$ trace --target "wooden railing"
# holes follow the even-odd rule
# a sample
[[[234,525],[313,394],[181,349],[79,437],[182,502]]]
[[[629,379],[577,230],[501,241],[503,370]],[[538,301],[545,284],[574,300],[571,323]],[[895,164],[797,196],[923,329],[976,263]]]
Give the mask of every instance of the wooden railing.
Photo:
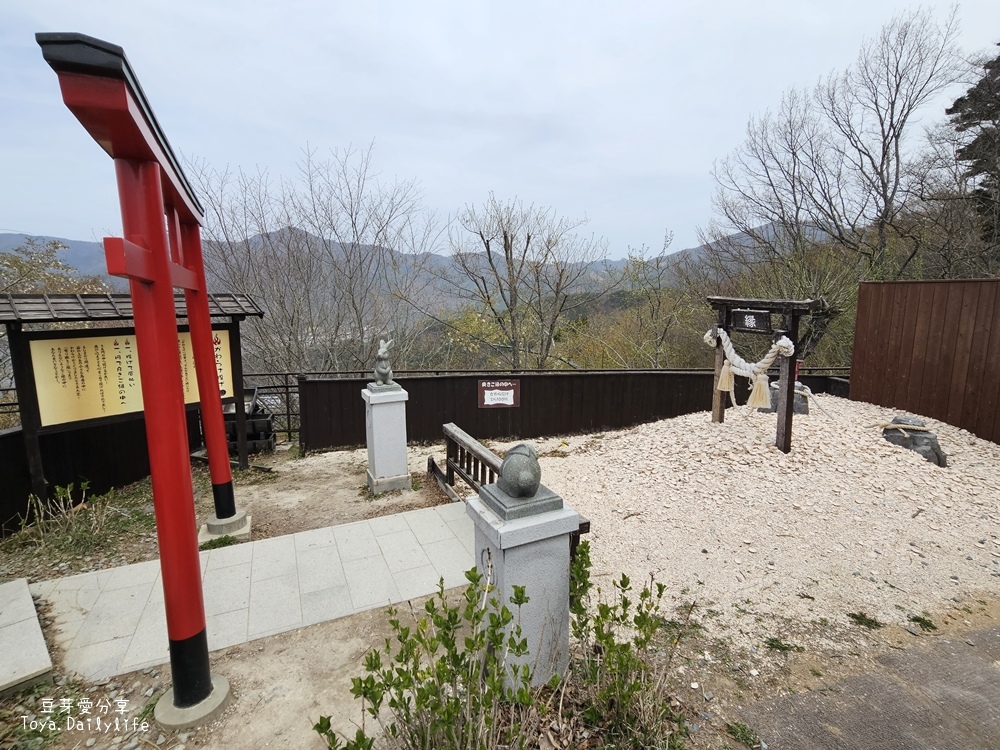
[[[447,496],[457,503],[465,500],[454,488],[456,475],[478,494],[483,485],[494,483],[500,472],[502,458],[484,446],[453,423],[448,423],[443,426],[446,450],[446,460],[444,468],[439,467],[433,456],[428,457],[428,473]],[[581,517],[579,529],[570,536],[570,545],[571,557],[574,556],[582,534],[590,532],[590,520]]]
[[[446,460],[444,470],[438,467],[433,457],[428,457],[428,473],[435,478],[442,490],[454,501],[463,500],[454,489],[456,474],[477,493],[483,485],[495,482],[500,470],[502,458],[488,449],[454,424],[449,422],[443,426],[446,450]]]

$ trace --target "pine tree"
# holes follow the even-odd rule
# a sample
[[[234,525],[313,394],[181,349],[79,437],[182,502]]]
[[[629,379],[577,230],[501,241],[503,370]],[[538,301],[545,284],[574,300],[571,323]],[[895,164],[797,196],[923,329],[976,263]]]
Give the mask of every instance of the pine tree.
[[[946,110],[956,131],[969,134],[971,138],[957,153],[960,159],[968,163],[967,175],[978,181],[974,194],[976,209],[983,222],[983,239],[990,245],[996,247],[1000,242],[1000,54],[983,65],[985,72],[980,80]]]

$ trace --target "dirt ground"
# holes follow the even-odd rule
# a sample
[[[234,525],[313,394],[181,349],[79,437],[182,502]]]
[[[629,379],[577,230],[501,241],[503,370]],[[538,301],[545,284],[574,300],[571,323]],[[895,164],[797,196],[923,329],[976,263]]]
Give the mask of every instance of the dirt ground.
[[[252,517],[252,538],[259,539],[278,536],[437,505],[449,500],[426,475],[426,460],[429,455],[443,456],[444,445],[410,447],[408,461],[411,474],[414,478],[414,490],[385,493],[374,498],[367,489],[367,450],[363,449],[333,451],[297,457],[297,449],[286,444],[273,453],[252,457],[250,470],[240,473],[236,480],[238,505]],[[210,487],[201,487],[196,497],[196,507],[200,520],[213,512]],[[264,472],[255,466],[270,470]]]
[[[350,677],[363,675],[363,655],[392,634],[385,611],[373,611],[236,646],[212,654],[212,670],[230,679],[234,700],[223,716],[208,725],[182,732],[165,732],[154,726],[147,731],[98,736],[64,732],[53,746],[65,750],[82,747],[134,750],[139,747],[184,748],[321,748],[325,744],[310,728],[320,715],[331,715],[334,726],[351,735],[362,720],[361,704],[350,695]],[[996,624],[1000,607],[995,597],[958,600],[926,614],[938,629],[931,631],[890,625],[874,630],[789,617],[778,628],[790,648],[747,648],[747,638],[719,637],[717,627],[699,627],[699,623],[715,625],[717,614],[709,601],[696,603],[688,636],[671,657],[670,688],[689,716],[689,749],[706,750],[740,746],[724,733],[727,722],[735,721],[742,706],[791,692],[835,690],[839,679],[878,668],[874,658],[890,649],[908,648],[933,637],[959,637]],[[335,451],[298,458],[288,449],[253,461],[272,470],[253,470],[237,475],[237,501],[253,518],[254,540],[448,502],[425,473],[428,455],[443,462],[444,446],[410,446],[410,466],[416,489],[372,499],[365,486],[366,450]],[[149,709],[169,679],[168,666],[129,674],[100,685],[80,684],[60,672],[56,653],[58,685],[50,691],[116,693],[132,700],[133,715]],[[581,446],[594,444],[593,437],[578,436],[535,441],[545,471]],[[773,612],[758,612],[750,604],[729,627],[749,633],[764,620],[774,621]],[[211,513],[211,497],[204,469],[197,476],[199,518]],[[155,543],[139,539],[126,556],[131,561],[155,557]],[[38,710],[31,698],[8,707],[8,715]],[[669,608],[690,602],[694,597],[674,591]],[[0,749],[17,746],[5,744],[0,732]],[[494,444],[499,453],[509,444]]]

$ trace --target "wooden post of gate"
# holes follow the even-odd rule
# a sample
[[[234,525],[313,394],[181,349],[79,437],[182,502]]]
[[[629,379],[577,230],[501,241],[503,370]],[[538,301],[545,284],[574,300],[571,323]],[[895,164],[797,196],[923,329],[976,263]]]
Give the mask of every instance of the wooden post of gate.
[[[798,325],[800,317],[818,308],[822,303],[818,300],[771,300],[709,296],[707,300],[716,312],[718,328],[770,335],[776,340],[780,335],[785,335],[798,347]],[[796,353],[789,357],[781,356],[779,360],[779,379],[777,417],[776,446],[785,453],[790,453],[794,400],[795,363]],[[725,394],[717,389],[724,358],[721,342],[717,337],[712,416],[712,422],[724,422]],[[771,316],[775,314],[781,314],[781,330],[772,329]]]
[[[222,711],[231,697],[227,680],[211,677],[186,427],[173,288],[185,289],[217,516],[225,519],[235,512],[210,324],[198,229],[203,213],[121,48],[81,34],[48,33],[35,35],[46,61],[57,74],[65,104],[114,161],[125,237],[104,239],[109,274],[128,277],[132,298],[145,413],[173,686],[156,705],[155,718],[169,728],[187,727],[208,720]]]
[[[726,402],[726,393],[719,390],[718,386],[725,359],[725,354],[721,338],[716,337],[713,389],[712,412],[712,423],[723,423],[725,418]],[[717,327],[723,330],[726,326],[726,309],[719,307],[717,311]]]
[[[779,367],[779,380],[777,413],[776,446],[783,452],[787,454],[791,449],[792,424],[794,412],[794,389],[796,353],[789,357],[781,357]],[[783,311],[782,316],[782,334],[788,337],[797,347],[799,316],[790,311]]]

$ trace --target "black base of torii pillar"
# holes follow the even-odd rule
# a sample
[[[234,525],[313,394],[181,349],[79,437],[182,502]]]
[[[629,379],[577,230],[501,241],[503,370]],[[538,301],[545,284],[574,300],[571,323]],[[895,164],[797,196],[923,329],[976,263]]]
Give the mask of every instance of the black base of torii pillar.
[[[771,335],[776,339],[782,335],[788,337],[798,348],[798,323],[801,316],[810,313],[822,305],[821,300],[772,300],[708,296],[707,300],[716,312],[716,325],[720,329]],[[795,373],[793,357],[779,357],[779,376],[776,445],[783,453],[790,453],[793,415]],[[725,357],[721,340],[717,336],[713,391],[712,422],[723,423],[726,411],[725,393],[717,389]],[[780,328],[773,328],[772,316],[776,314],[781,316]]]

